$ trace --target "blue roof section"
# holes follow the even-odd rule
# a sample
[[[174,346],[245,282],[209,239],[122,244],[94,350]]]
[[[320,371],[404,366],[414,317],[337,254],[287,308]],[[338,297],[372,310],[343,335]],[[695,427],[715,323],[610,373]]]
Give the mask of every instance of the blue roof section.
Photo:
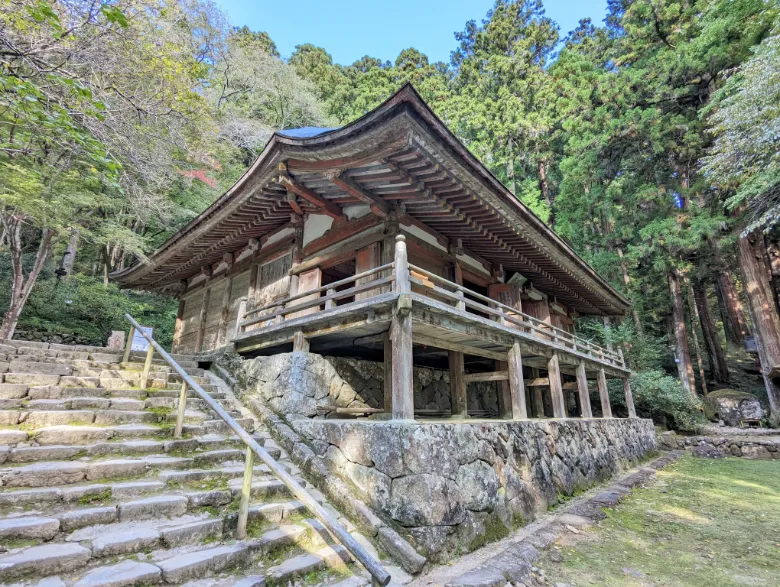
[[[324,128],[307,126],[299,128],[281,130],[276,132],[281,135],[293,138],[311,138],[330,131],[336,130],[340,127]]]

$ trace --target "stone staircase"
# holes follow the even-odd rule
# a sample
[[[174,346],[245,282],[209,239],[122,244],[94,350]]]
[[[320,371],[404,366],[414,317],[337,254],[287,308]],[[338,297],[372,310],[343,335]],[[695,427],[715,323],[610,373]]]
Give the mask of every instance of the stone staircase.
[[[172,438],[181,379],[162,359],[153,362],[151,388],[138,388],[145,353],[132,353],[129,363],[122,363],[122,353],[103,348],[0,340],[0,552],[0,584],[94,587],[164,584],[210,586],[286,585],[290,583],[357,587],[370,583],[368,575],[330,535],[262,464],[255,466],[247,540],[236,541],[235,533],[244,459],[244,446],[192,391],[188,397],[182,439]],[[228,388],[198,367],[191,357],[175,355],[176,361],[283,465],[306,486],[297,469],[252,418],[246,416]],[[354,530],[347,519],[340,518],[349,531]],[[323,504],[322,494],[308,487]]]

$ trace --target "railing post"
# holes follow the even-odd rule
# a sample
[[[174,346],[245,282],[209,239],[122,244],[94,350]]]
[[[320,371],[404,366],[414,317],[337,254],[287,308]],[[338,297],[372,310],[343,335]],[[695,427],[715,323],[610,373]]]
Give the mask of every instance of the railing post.
[[[334,308],[336,304],[335,300],[333,299],[328,299],[325,303],[325,310],[329,310]],[[328,297],[332,295],[335,295],[336,291],[335,289],[330,288],[326,290],[326,297]]]
[[[237,317],[234,337],[237,337],[245,331],[245,327],[241,327],[241,323],[245,320],[245,316],[247,308],[247,298],[242,298],[239,302],[238,314]]]
[[[515,341],[509,349],[507,357],[507,363],[511,401],[511,416],[513,420],[527,419],[527,411],[524,381],[522,367],[522,360],[520,344]]]
[[[623,349],[619,347],[617,351],[618,351],[618,355],[620,359],[620,365],[621,367],[625,367],[625,361],[623,353]]]
[[[153,355],[154,351],[154,347],[150,344],[149,344],[140,382],[140,386],[143,390],[149,387],[149,377],[152,364]]]
[[[407,250],[404,235],[398,235],[396,238],[394,264],[395,278],[394,285],[396,293],[402,294],[411,292]]]
[[[187,391],[188,387],[186,381],[182,381],[179,397],[179,402],[177,408],[177,415],[174,436],[176,438],[181,438],[182,434],[187,397]]]
[[[253,477],[254,459],[254,453],[248,445],[246,451],[245,466],[239,508],[236,538],[240,540],[246,539],[247,533],[247,524],[252,481]]]
[[[132,343],[135,333],[135,326],[131,326],[127,342],[125,347],[123,359],[123,363],[128,363],[129,361],[132,347]]]

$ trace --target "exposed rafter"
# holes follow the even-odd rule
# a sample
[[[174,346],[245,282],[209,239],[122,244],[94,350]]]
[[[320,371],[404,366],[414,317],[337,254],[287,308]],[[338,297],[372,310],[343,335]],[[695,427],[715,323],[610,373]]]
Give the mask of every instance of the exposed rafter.
[[[329,216],[338,222],[345,222],[346,220],[340,207],[328,201],[312,190],[297,181],[290,176],[283,173],[279,177],[279,182],[303,198],[307,201],[321,210],[323,214]]]
[[[342,173],[338,175],[329,176],[330,181],[352,196],[364,203],[369,205],[373,213],[381,218],[385,219],[389,217],[390,213],[390,205],[382,199],[366,190]]]

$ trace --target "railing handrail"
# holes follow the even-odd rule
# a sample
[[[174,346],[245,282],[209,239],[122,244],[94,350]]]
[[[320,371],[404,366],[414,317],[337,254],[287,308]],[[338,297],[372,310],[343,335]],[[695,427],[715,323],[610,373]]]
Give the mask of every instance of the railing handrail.
[[[385,568],[352,537],[342,525],[329,513],[286,471],[271,457],[269,453],[252,438],[218,402],[207,393],[202,388],[137,322],[130,314],[123,315],[132,326],[134,332],[139,332],[151,345],[147,355],[147,362],[151,364],[152,348],[176,371],[186,385],[197,393],[243,442],[256,455],[268,466],[270,470],[290,491],[328,530],[367,570],[379,585],[385,586],[391,581],[391,576]],[[187,394],[183,393],[184,402],[180,401],[179,409],[183,412]],[[128,341],[128,349],[132,342],[132,334]],[[249,467],[250,481],[251,482],[251,467]]]
[[[301,298],[315,294],[325,292],[329,289],[334,289],[340,286],[377,273],[394,267],[394,263],[391,262],[384,265],[360,273],[320,287],[302,292],[290,297],[277,300],[260,307],[247,310],[244,315],[245,318],[253,314],[276,307],[282,304],[288,304]]]
[[[525,313],[479,293],[453,282],[415,265],[409,263],[409,269],[422,274],[427,277],[453,287],[457,290],[465,294],[486,302],[488,308],[493,305],[503,309],[514,315],[521,316],[530,322],[541,325],[541,329],[552,331],[562,338],[571,340],[572,343],[579,343],[588,348],[592,349],[617,361],[621,361],[618,353],[611,351],[593,343],[576,335]],[[532,324],[528,326],[539,328]]]

